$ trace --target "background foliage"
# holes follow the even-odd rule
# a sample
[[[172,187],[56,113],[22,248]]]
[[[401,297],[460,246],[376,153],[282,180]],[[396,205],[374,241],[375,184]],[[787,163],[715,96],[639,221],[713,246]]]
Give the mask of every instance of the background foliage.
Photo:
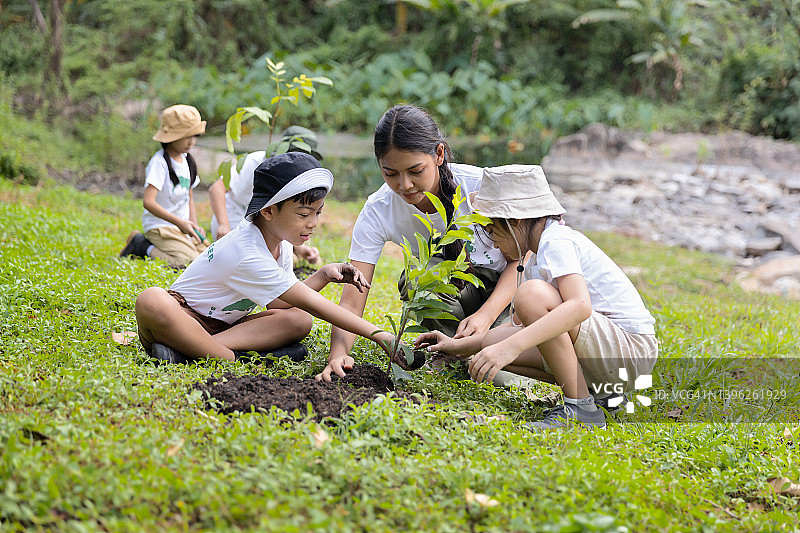
[[[7,122],[42,121],[58,135],[79,140],[86,154],[69,153],[68,158],[81,157],[102,172],[128,174],[146,161],[152,149],[148,134],[161,107],[182,101],[197,106],[215,133],[238,106],[264,105],[271,94],[263,57],[285,61],[292,70],[332,78],[334,87],[320,92],[314,105],[302,105],[283,118],[326,132],[344,131],[367,135],[384,109],[403,100],[429,108],[451,136],[487,135],[504,140],[517,139],[545,154],[551,140],[597,120],[624,128],[708,131],[733,128],[784,138],[800,136],[800,0],[791,0],[457,0],[417,0],[391,3],[350,0],[197,0],[114,2],[107,0],[5,0],[0,11],[0,77]],[[2,133],[3,175],[37,175],[27,165],[46,167],[48,163],[21,156],[10,133]],[[52,34],[58,6],[63,14],[63,36],[56,42]],[[61,49],[60,72],[52,73],[54,51]],[[43,17],[37,19],[33,5],[39,5]],[[19,138],[31,133],[13,129]]]

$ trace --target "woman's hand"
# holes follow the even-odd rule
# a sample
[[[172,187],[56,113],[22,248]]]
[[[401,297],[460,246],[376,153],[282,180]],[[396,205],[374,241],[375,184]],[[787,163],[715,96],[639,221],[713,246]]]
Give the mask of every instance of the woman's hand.
[[[468,369],[472,379],[478,382],[489,381],[493,380],[499,371],[516,360],[519,355],[519,353],[504,347],[504,343],[500,342],[486,347],[475,354],[470,361]]]
[[[495,319],[479,311],[467,317],[460,322],[453,338],[457,339],[474,335],[487,333]]]
[[[350,284],[356,287],[359,291],[363,293],[364,289],[368,289],[371,287],[363,273],[348,262],[346,263],[334,263],[326,265],[320,269],[329,282]]]

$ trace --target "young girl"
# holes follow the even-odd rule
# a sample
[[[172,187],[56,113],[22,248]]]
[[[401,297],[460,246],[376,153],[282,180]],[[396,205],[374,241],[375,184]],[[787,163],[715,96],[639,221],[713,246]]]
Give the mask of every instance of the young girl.
[[[183,268],[196,258],[207,246],[204,230],[198,223],[191,190],[199,184],[196,163],[189,153],[199,135],[205,132],[206,125],[196,108],[186,105],[175,105],[165,109],[160,116],[160,126],[153,139],[160,142],[162,147],[150,160],[146,169],[146,178],[143,202],[144,210],[142,221],[144,233],[133,233],[120,256],[134,255],[140,257],[161,258],[172,268]]]
[[[341,308],[317,293],[329,282],[347,283],[358,291],[368,287],[361,273],[349,263],[327,264],[301,283],[292,271],[292,246],[307,242],[317,226],[325,198],[333,183],[333,176],[310,155],[291,152],[269,158],[255,169],[253,193],[243,220],[235,229],[207,248],[166,291],[160,287],[149,287],[138,296],[135,307],[140,339],[147,353],[159,359],[175,362],[208,357],[230,360],[245,357],[250,350],[302,360],[307,353],[304,345],[297,343],[311,331],[313,314],[353,333],[373,340],[383,348],[394,340],[394,336]],[[265,311],[250,313],[258,306],[267,306]],[[403,365],[404,357],[397,363]]]
[[[493,220],[484,231],[509,260],[519,259],[530,250],[532,255],[520,276],[520,282],[512,303],[512,323],[489,331],[484,335],[454,340],[438,331],[419,335],[415,343],[419,347],[472,357],[469,364],[470,375],[477,380],[490,379],[502,369],[557,384],[562,388],[565,403],[550,411],[542,421],[534,422],[531,426],[546,429],[563,427],[572,421],[605,428],[605,414],[596,404],[593,395],[613,389],[614,384],[630,391],[637,376],[650,373],[658,356],[653,319],[635,288],[618,266],[590,240],[561,222],[564,210],[551,192],[540,166],[509,165],[485,170],[481,188],[473,202],[473,208]]]
[[[449,147],[441,131],[429,114],[420,108],[409,105],[398,105],[386,111],[376,126],[374,134],[374,152],[385,183],[368,198],[359,215],[353,229],[349,256],[351,261],[371,282],[384,245],[388,241],[402,245],[404,237],[410,243],[415,256],[419,254],[414,233],[428,234],[425,225],[414,215],[434,214],[431,218],[441,233],[446,227],[424,192],[433,193],[441,200],[447,212],[449,223],[454,217],[452,199],[458,186],[465,196],[481,187],[482,168],[453,163]],[[516,258],[508,263],[499,250],[476,239],[472,242],[456,241],[445,248],[443,260],[455,259],[465,245],[475,273],[485,285],[482,289],[468,284],[455,296],[443,298],[458,321],[442,321],[426,320],[423,324],[430,329],[438,329],[460,338],[483,334],[494,324],[499,324],[508,318],[507,308],[514,290]],[[334,327],[331,334],[331,352],[327,366],[317,379],[329,380],[332,372],[342,377],[345,370],[352,368],[354,361],[348,354],[354,342],[354,336]],[[366,306],[368,291],[361,293],[345,285],[340,302],[343,307],[361,316]],[[460,206],[459,216],[471,210],[467,201]],[[402,295],[406,280],[400,279],[399,288]]]

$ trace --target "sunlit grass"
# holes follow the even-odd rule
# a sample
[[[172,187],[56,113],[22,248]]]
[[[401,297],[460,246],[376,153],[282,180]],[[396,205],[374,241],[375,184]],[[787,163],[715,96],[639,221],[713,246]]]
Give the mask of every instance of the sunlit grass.
[[[137,341],[124,347],[110,339],[113,332],[136,331],[133,303],[138,292],[150,285],[167,286],[178,275],[155,262],[118,259],[127,232],[139,226],[141,203],[134,199],[76,193],[72,188],[23,188],[0,180],[0,530],[119,531],[164,530],[345,531],[701,531],[797,530],[798,499],[767,491],[766,480],[779,475],[800,482],[797,377],[785,381],[790,396],[771,411],[758,403],[736,402],[718,413],[723,423],[667,423],[666,413],[680,406],[656,401],[649,412],[658,423],[627,421],[593,433],[579,429],[543,435],[524,430],[519,423],[539,417],[542,411],[521,393],[458,380],[459,375],[418,374],[406,387],[429,398],[418,406],[388,396],[354,410],[324,426],[330,440],[318,447],[312,435],[319,427],[300,416],[288,422],[281,413],[224,415],[205,410],[190,384],[227,370],[240,374],[256,371],[252,366],[211,363],[164,367],[149,363]],[[591,236],[622,266],[638,268],[631,276],[655,316],[664,360],[656,367],[654,387],[694,387],[716,383],[732,358],[759,357],[765,362],[740,379],[774,386],[770,358],[799,355],[800,306],[789,300],[745,293],[733,281],[733,265],[722,258],[604,234]],[[313,239],[327,262],[346,260],[349,229],[359,205],[326,201],[324,226]],[[386,326],[385,313],[398,314],[396,282],[400,261],[387,255],[379,264],[366,318]],[[300,366],[282,362],[267,371],[272,375],[313,375],[326,365],[329,326],[318,322],[307,342],[312,356]],[[360,339],[354,352],[358,362],[383,360],[373,344]],[[487,507],[465,501],[466,489],[492,497],[499,505]],[[680,405],[689,419],[704,419],[698,404]],[[729,423],[755,414],[776,422],[767,424]],[[680,366],[688,357],[701,357],[709,364]],[[323,294],[337,300],[339,287],[331,286]]]

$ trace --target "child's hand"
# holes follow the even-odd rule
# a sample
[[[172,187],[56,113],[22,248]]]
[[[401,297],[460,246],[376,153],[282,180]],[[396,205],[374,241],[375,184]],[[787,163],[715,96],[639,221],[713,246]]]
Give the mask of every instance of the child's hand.
[[[181,220],[177,225],[180,230],[191,238],[193,242],[199,243],[202,242],[205,237],[204,230],[200,226],[193,222],[189,220]]]
[[[332,374],[335,374],[340,377],[344,377],[347,370],[352,370],[354,363],[354,358],[346,354],[344,357],[335,359],[329,360],[327,365],[323,371],[315,377],[316,381],[325,381],[330,382]]]
[[[346,263],[335,263],[326,265],[320,269],[326,276],[329,282],[353,284],[362,294],[364,288],[369,289],[370,285],[361,271],[348,262]]]
[[[497,374],[502,369],[516,360],[519,354],[514,351],[504,348],[502,343],[492,345],[488,346],[475,354],[470,361],[468,369],[472,379],[478,382],[491,381]]]
[[[231,229],[229,225],[230,224],[219,224],[217,230],[217,239],[218,239],[229,233]]]
[[[430,331],[419,335],[414,342],[415,349],[425,349],[430,352],[437,351],[448,354],[451,354],[455,344],[452,338],[439,331]]]
[[[314,264],[318,262],[320,258],[319,250],[315,247],[303,245],[294,246],[294,252],[299,258],[303,259],[309,263]]]

